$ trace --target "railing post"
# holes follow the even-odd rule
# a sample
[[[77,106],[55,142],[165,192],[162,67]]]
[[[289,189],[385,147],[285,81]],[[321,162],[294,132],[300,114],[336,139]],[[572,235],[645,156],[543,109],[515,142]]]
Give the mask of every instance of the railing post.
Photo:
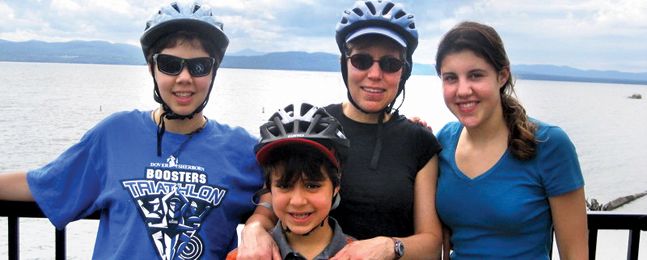
[[[9,249],[8,247],[9,253],[9,258],[7,259],[13,260],[17,260],[20,258],[19,255],[19,220],[17,216],[9,216],[8,219],[8,236],[9,242],[8,240]]]
[[[66,236],[65,227],[64,229],[55,231],[55,256],[57,260],[65,260],[66,258]]]
[[[598,230],[596,229],[589,229],[589,240],[588,244],[589,250],[589,260],[595,260],[596,256],[596,250],[597,242]]]
[[[630,229],[629,232],[628,250],[627,259],[630,260],[637,260],[638,258],[639,249],[640,235],[640,230],[638,229]]]

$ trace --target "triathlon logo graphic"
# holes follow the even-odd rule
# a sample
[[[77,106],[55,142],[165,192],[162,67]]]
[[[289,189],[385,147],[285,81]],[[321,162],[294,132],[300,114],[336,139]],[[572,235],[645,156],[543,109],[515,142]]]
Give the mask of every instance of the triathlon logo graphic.
[[[123,187],[132,197],[145,224],[150,239],[160,259],[166,260],[177,259],[200,259],[205,250],[202,238],[198,234],[203,221],[215,207],[219,206],[228,190],[213,186],[207,185],[207,175],[202,167],[177,164],[177,160],[170,160],[167,164],[151,163],[150,167],[146,169],[146,179],[130,180],[122,181]]]

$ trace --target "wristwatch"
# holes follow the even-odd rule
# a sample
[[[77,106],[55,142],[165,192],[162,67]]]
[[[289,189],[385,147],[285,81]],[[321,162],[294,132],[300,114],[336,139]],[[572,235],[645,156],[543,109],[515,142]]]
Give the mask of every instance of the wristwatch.
[[[394,245],[395,255],[395,260],[397,260],[403,257],[405,252],[404,244],[400,240],[395,238],[390,238],[393,240],[395,247]]]

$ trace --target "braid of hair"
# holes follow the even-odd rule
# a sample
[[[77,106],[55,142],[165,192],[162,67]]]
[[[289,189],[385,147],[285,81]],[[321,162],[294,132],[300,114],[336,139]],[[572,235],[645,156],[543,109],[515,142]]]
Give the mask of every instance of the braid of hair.
[[[502,92],[502,103],[504,119],[509,131],[508,143],[514,157],[522,161],[526,161],[532,159],[537,155],[536,148],[536,143],[535,132],[537,127],[536,123],[531,122],[528,118],[525,110],[515,97],[509,94],[507,95]]]

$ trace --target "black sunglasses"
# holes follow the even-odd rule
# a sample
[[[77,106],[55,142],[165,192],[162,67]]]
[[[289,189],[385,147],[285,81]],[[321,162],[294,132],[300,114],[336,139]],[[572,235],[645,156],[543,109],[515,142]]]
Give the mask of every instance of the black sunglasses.
[[[215,58],[211,57],[201,57],[189,59],[185,59],[170,55],[157,53],[153,57],[153,59],[157,65],[157,68],[162,72],[166,74],[175,76],[180,74],[184,66],[187,66],[190,74],[195,77],[200,77],[209,75],[215,63]]]
[[[354,67],[360,70],[367,70],[372,67],[374,62],[378,62],[379,66],[381,70],[387,73],[393,73],[399,71],[406,63],[394,57],[388,56],[382,56],[379,60],[375,60],[372,56],[368,54],[364,54],[360,53],[361,54],[355,54],[351,56],[347,56],[351,63]]]

